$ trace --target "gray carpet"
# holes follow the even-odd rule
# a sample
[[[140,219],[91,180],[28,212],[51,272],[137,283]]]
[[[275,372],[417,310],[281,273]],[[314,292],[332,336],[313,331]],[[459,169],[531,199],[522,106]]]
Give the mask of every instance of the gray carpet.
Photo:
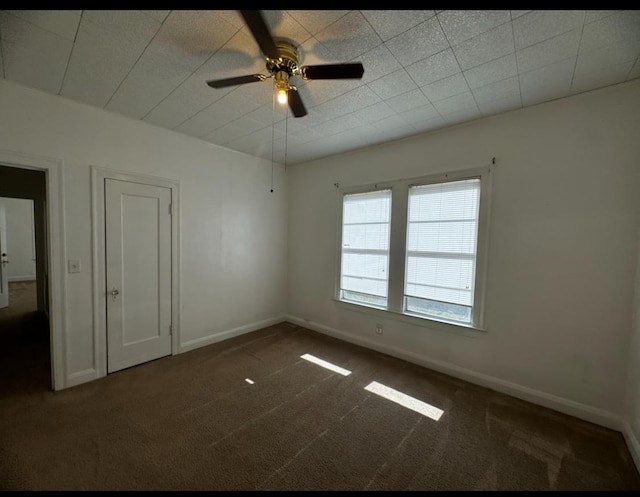
[[[0,355],[0,490],[640,490],[640,479],[620,433],[289,324],[284,323],[173,357],[164,358],[109,375],[103,379],[58,392],[49,390],[48,346],[41,319],[4,315],[0,312],[0,328],[6,344]],[[365,389],[374,381],[443,411],[438,421]],[[347,377],[300,357],[306,353],[351,371]]]

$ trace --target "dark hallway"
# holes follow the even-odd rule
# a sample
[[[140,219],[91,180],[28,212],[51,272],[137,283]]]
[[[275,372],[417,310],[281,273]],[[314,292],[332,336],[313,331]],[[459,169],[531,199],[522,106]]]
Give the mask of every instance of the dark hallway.
[[[48,323],[44,312],[37,310],[37,294],[35,281],[19,281],[9,283],[10,295],[10,307],[0,309],[0,339],[2,343],[0,350],[0,397],[12,396],[40,391],[51,391],[51,374],[50,347]]]

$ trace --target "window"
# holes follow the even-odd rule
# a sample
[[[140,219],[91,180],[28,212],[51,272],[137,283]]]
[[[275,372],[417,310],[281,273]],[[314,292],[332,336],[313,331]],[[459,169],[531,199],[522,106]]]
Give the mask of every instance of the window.
[[[387,303],[391,202],[391,190],[370,192],[345,195],[343,203],[342,244],[341,262],[342,272],[340,280],[340,299],[386,307]]]
[[[339,281],[337,298],[342,301],[373,307],[410,316],[478,328],[482,328],[483,291],[486,236],[488,226],[489,168],[437,175],[342,191]]]

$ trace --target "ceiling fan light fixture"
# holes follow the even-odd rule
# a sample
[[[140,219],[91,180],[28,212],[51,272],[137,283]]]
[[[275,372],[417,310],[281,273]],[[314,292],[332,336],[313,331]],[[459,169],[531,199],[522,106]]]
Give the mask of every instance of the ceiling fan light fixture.
[[[275,84],[277,101],[283,105],[288,103],[288,90],[290,89],[289,80],[289,73],[285,71],[277,71],[275,74]]]
[[[277,102],[283,105],[286,105],[288,102],[287,90],[285,89],[278,89],[277,92]]]

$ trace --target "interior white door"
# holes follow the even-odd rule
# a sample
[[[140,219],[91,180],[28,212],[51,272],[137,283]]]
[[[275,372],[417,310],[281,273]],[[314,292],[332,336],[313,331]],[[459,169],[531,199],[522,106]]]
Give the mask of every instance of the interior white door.
[[[106,266],[107,355],[107,373],[113,372],[171,354],[172,297],[171,292],[171,192],[170,188],[106,178],[105,183],[105,244]]]
[[[5,209],[3,205],[0,205],[0,308],[4,308],[9,306],[8,270],[7,266],[9,263],[7,251],[6,220]]]

